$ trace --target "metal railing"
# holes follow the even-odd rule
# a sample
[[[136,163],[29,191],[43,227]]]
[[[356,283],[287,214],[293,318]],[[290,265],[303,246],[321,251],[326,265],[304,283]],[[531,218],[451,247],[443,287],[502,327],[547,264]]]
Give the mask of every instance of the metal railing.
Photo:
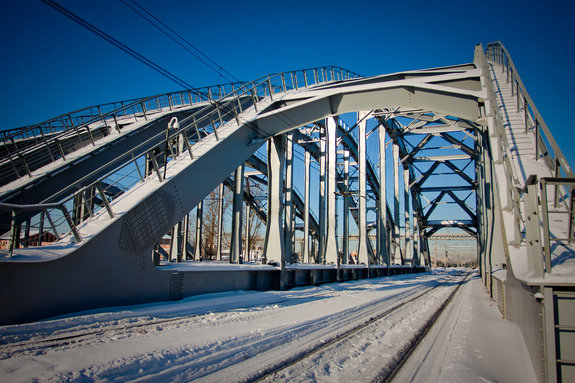
[[[153,178],[160,182],[165,182],[167,168],[170,162],[185,156],[192,160],[196,158],[196,144],[209,140],[220,141],[219,132],[229,122],[234,122],[239,125],[247,122],[242,121],[244,112],[250,110],[257,113],[259,103],[264,100],[272,101],[281,93],[357,77],[358,75],[341,68],[331,66],[269,75],[244,85],[220,100],[211,100],[209,105],[194,113],[177,124],[170,124],[166,132],[159,133],[120,156],[63,188],[68,197],[62,198],[56,205],[73,212],[71,218],[65,220],[70,226],[70,233],[78,232],[77,225],[83,221],[104,214],[114,218],[114,202],[128,190]],[[42,216],[39,214],[32,217],[27,217],[25,222],[38,222],[37,226],[44,225]],[[115,167],[86,186],[85,182],[109,167]],[[266,132],[256,132],[262,139],[267,137]],[[32,206],[39,210],[45,210],[41,204]],[[12,212],[22,208],[17,205],[12,205]],[[163,145],[157,142],[166,143],[163,151],[157,149]],[[18,243],[17,239],[11,239],[11,243]],[[62,231],[56,223],[55,228]],[[69,213],[62,216],[70,217]],[[52,200],[49,196],[46,201]]]
[[[142,104],[148,107],[152,104],[152,108],[173,106],[178,105],[193,104],[215,98],[223,97],[246,83],[244,82],[236,82],[200,88],[162,94],[141,98],[120,101],[92,106],[58,116],[38,124],[0,131],[0,139],[4,142],[8,139],[28,139],[41,138],[45,135],[92,123],[107,117],[111,113],[121,116],[131,115],[143,112]]]
[[[535,160],[542,159],[549,170],[556,177],[545,177],[538,180],[536,175],[530,175],[524,186],[518,179],[518,172],[511,162],[512,154],[502,122],[502,117],[496,103],[495,91],[491,82],[487,82],[488,97],[492,100],[491,110],[486,113],[494,118],[494,131],[489,133],[498,139],[500,144],[493,148],[495,162],[504,165],[505,181],[499,191],[503,210],[513,214],[513,230],[509,245],[518,246],[523,244],[527,247],[528,257],[528,270],[538,277],[543,277],[552,271],[552,249],[551,242],[559,242],[570,246],[573,240],[573,186],[575,186],[575,177],[567,161],[524,86],[506,48],[499,42],[488,44],[485,55],[493,64],[500,65],[506,75],[506,81],[511,84],[512,94],[516,99],[518,112],[523,111],[525,134],[533,134],[535,145]],[[569,214],[567,234],[565,238],[554,236],[550,223],[550,214],[557,215]],[[486,61],[479,59],[484,71],[489,73]],[[549,199],[549,188],[552,188],[553,197]]]
[[[138,99],[93,106],[53,118],[40,124],[6,131],[0,131],[1,144],[0,149],[0,184],[4,184],[12,180],[26,176],[31,177],[31,172],[51,162],[61,159],[66,160],[67,155],[81,148],[89,145],[96,146],[96,142],[110,134],[110,129],[121,131],[122,126],[142,120],[147,121],[150,115],[163,111],[195,105],[211,99],[224,97],[240,87],[244,83],[231,83],[217,86],[169,93]]]
[[[575,214],[574,206],[575,198],[575,178],[567,178],[545,177],[539,180],[533,175],[528,179],[524,188],[525,222],[526,241],[529,257],[529,269],[536,277],[541,277],[552,272],[553,262],[552,263],[553,248],[552,243],[566,247],[570,246],[575,240],[573,222]],[[567,230],[561,230],[556,223],[567,224]],[[572,249],[566,250],[573,253]],[[555,222],[554,228],[551,222]],[[553,188],[550,193],[549,188]],[[551,200],[548,198],[552,194]]]
[[[61,204],[18,205],[0,203],[0,210],[6,211],[10,211],[12,218],[10,228],[10,236],[7,247],[8,249],[8,256],[12,257],[15,248],[24,247],[24,248],[31,247],[42,246],[42,244],[59,240],[71,233],[74,237],[76,242],[80,242],[82,239],[65,205]],[[37,212],[38,216],[34,219],[27,217],[22,220],[21,215],[27,212]],[[68,229],[66,234],[61,235],[60,232],[65,224]],[[46,221],[49,226],[48,230],[45,230]]]
[[[526,133],[532,131],[535,138],[535,151],[536,159],[543,157],[546,162],[548,167],[554,171],[555,177],[566,177],[570,178],[575,176],[572,170],[549,129],[527,91],[507,50],[500,42],[494,42],[487,45],[486,53],[487,59],[501,66],[506,74],[506,79],[507,83],[511,83],[512,95],[516,97],[517,105],[517,112],[523,110],[523,114]]]

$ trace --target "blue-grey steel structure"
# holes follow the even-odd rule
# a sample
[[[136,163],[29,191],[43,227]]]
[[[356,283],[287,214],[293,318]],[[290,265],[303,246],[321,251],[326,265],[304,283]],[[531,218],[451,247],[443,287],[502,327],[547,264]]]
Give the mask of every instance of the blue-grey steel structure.
[[[542,381],[566,381],[575,375],[575,359],[570,338],[575,321],[575,279],[556,270],[573,256],[573,173],[528,94],[505,47],[494,42],[485,49],[476,45],[473,63],[365,78],[334,66],[269,75],[254,81],[169,94],[89,108],[55,118],[42,124],[3,132],[0,162],[0,220],[5,245],[0,260],[0,323],[16,323],[89,308],[181,298],[190,295],[235,289],[282,289],[294,286],[427,270],[431,265],[428,239],[445,228],[457,228],[478,239],[477,257],[484,283],[506,317],[519,325]],[[263,253],[259,260],[236,268],[194,267],[194,262],[204,258],[201,227],[206,210],[202,202],[211,191],[219,190],[217,260],[222,261],[224,185],[233,191],[231,243],[228,262],[251,261],[249,235],[242,235],[244,205],[266,225]],[[304,152],[304,194],[294,186],[294,156]],[[196,209],[196,242],[189,241],[189,212]],[[368,140],[377,142],[377,158],[368,157]],[[351,258],[350,237],[358,238],[357,253]],[[304,249],[297,255],[293,243],[300,234]],[[311,160],[317,161],[319,179],[312,180]],[[312,206],[310,194],[317,189],[319,206]],[[356,222],[357,234],[350,232],[350,216]],[[256,183],[265,196],[252,194]],[[170,242],[167,250],[159,245],[167,238]],[[173,261],[168,266],[161,256]]]

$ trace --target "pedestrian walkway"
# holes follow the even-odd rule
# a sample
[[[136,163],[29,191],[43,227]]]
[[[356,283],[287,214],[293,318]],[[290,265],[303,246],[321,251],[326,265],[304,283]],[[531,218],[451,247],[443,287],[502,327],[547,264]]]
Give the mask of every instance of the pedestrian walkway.
[[[536,382],[537,378],[533,369],[526,346],[517,325],[504,319],[495,302],[490,299],[478,273],[474,273],[446,308],[414,353],[396,376],[393,382],[503,382]]]

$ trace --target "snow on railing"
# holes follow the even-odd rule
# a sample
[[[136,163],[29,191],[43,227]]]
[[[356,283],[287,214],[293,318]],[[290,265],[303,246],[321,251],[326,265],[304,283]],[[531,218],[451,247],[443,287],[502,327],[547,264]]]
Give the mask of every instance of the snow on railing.
[[[574,209],[573,205],[574,199],[575,176],[562,152],[525,88],[508,52],[500,42],[489,43],[485,53],[486,57],[494,64],[502,66],[507,83],[511,82],[512,96],[516,96],[517,112],[523,111],[525,134],[533,134],[535,139],[535,160],[543,159],[546,166],[555,177],[545,177],[540,179],[535,175],[530,175],[524,185],[520,185],[516,172],[511,162],[512,154],[504,129],[500,112],[495,102],[496,98],[492,83],[488,81],[486,85],[492,104],[486,114],[494,116],[494,130],[491,135],[497,137],[501,145],[494,146],[494,162],[503,164],[505,171],[505,184],[500,188],[502,209],[513,213],[513,236],[509,244],[518,247],[523,244],[527,247],[528,257],[528,269],[535,277],[542,277],[552,272],[553,241],[569,246],[575,240],[573,229]],[[562,216],[568,215],[568,219],[556,219],[552,220],[567,225],[567,229],[551,225],[550,214]],[[485,73],[489,73],[484,57],[477,59]],[[549,198],[548,187],[553,187],[552,197]],[[559,237],[557,233],[565,233]]]
[[[511,83],[512,95],[516,97],[517,101],[517,113],[523,109],[525,128],[525,132],[533,132],[535,139],[535,151],[536,159],[543,157],[546,162],[548,167],[553,170],[556,177],[575,177],[575,175],[542,117],[527,91],[507,50],[500,42],[488,43],[486,53],[487,59],[496,64],[501,65],[506,75],[506,81]]]
[[[0,184],[4,184],[18,178],[27,176],[31,178],[31,172],[51,162],[61,159],[66,160],[66,155],[88,145],[96,146],[98,140],[107,136],[112,128],[120,132],[122,125],[136,122],[140,119],[146,121],[150,115],[165,110],[190,106],[215,98],[221,98],[239,88],[243,83],[231,83],[197,89],[169,93],[143,98],[93,106],[59,116],[39,124],[11,130],[0,131],[1,144],[0,149]]]
[[[568,249],[575,240],[573,228],[575,193],[575,178],[564,178],[546,177],[539,179],[533,175],[528,178],[524,189],[525,227],[526,244],[529,257],[529,270],[537,277],[543,277],[552,272],[554,248],[559,244]],[[548,198],[550,193],[555,196]],[[547,188],[552,188],[551,193]],[[557,244],[552,247],[552,243]]]
[[[10,230],[10,235],[6,247],[8,251],[8,257],[12,257],[15,248],[24,247],[42,246],[43,244],[62,239],[62,237],[71,233],[74,237],[76,242],[80,242],[82,239],[65,205],[61,204],[53,204],[19,205],[0,203],[0,210],[5,211],[10,211],[12,216]],[[23,215],[28,212],[37,213],[40,217],[35,223],[30,219],[26,218],[22,219]],[[67,225],[68,230],[67,234],[59,235],[63,225]],[[49,226],[48,230],[45,229],[46,220]]]
[[[115,215],[113,201],[133,187],[146,181],[152,175],[160,182],[165,182],[167,163],[186,152],[191,160],[195,158],[193,145],[198,142],[203,142],[209,135],[219,142],[218,130],[233,119],[239,126],[243,112],[252,107],[258,113],[258,103],[265,99],[274,100],[274,95],[281,93],[344,80],[359,77],[357,74],[335,66],[329,66],[268,75],[244,85],[218,100],[210,99],[209,104],[186,118],[174,124],[170,123],[166,131],[158,134],[79,179],[72,184],[66,186],[57,194],[70,193],[57,204],[72,212],[72,216],[66,213],[62,215],[63,219],[60,223],[52,223],[45,225],[45,220],[52,219],[50,214],[27,214],[19,221],[24,230],[28,227],[39,227],[50,226],[55,231],[62,230],[58,225],[69,224],[68,234],[77,232],[77,225],[88,219],[99,215],[102,211],[113,219]],[[86,180],[112,167],[114,169],[85,186]],[[164,151],[158,151],[158,141],[166,143]],[[11,238],[10,241],[16,245],[28,241]],[[22,208],[17,205],[12,205],[12,214]],[[39,212],[45,211],[42,205],[34,205]],[[0,232],[7,232],[9,228],[0,228]],[[18,230],[11,230],[11,233],[22,232]],[[82,240],[77,236],[76,241]]]

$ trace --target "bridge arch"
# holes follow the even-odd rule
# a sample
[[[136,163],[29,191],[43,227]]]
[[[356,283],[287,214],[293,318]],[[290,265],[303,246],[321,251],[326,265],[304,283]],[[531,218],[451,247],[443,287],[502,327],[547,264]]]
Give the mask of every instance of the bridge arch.
[[[181,116],[179,130],[170,134],[166,142],[172,142],[178,138],[183,142],[179,156],[168,162],[163,175],[158,163],[149,163],[145,180],[110,202],[94,217],[78,225],[78,239],[69,238],[67,244],[43,247],[41,255],[35,248],[20,249],[10,261],[1,265],[0,272],[8,292],[30,301],[35,314],[14,307],[11,315],[21,321],[37,314],[49,315],[68,310],[152,300],[169,299],[175,273],[155,269],[149,254],[152,248],[164,234],[268,140],[304,126],[345,114],[365,111],[387,132],[394,146],[400,145],[401,137],[395,134],[405,127],[393,124],[390,119],[416,112],[423,116],[432,113],[476,124],[481,122],[485,93],[481,85],[481,71],[472,64],[401,73],[364,79],[327,78],[314,86],[285,86],[286,74],[279,76],[284,83],[281,89],[274,88],[269,78],[246,87],[244,92],[227,96],[203,109]],[[186,276],[184,294],[219,290],[217,283],[203,281],[201,286]],[[385,202],[385,227],[395,233],[388,235],[399,249],[397,210],[393,218]],[[351,152],[357,162],[361,162],[357,145],[340,127],[341,144]],[[376,200],[386,200],[379,197],[378,177],[372,167],[365,167],[364,171]],[[412,194],[420,233],[425,215],[415,189],[405,191]],[[371,261],[366,259],[367,266],[389,260],[384,253],[389,252],[381,240],[378,254],[371,250]],[[247,271],[242,283],[257,287],[269,287],[274,277],[254,282]],[[101,176],[96,181],[83,177],[78,195],[102,181]],[[405,185],[417,181],[412,168],[406,164]],[[283,179],[281,169],[272,167],[267,177]],[[22,293],[20,285],[38,285],[38,290]],[[424,235],[418,252],[425,253],[428,247]],[[269,253],[268,258],[276,260],[284,267],[286,260]],[[158,121],[170,120],[175,113],[166,113]],[[331,256],[331,261],[338,265],[338,254]],[[420,260],[429,264],[429,253]],[[408,150],[403,150],[402,158],[409,158]],[[155,140],[164,133],[159,132],[149,140]],[[81,286],[72,292],[68,286]],[[356,125],[362,128],[363,122],[359,120]],[[281,230],[279,221],[274,230]],[[143,154],[151,150],[145,146]],[[278,271],[269,269],[270,275]]]

